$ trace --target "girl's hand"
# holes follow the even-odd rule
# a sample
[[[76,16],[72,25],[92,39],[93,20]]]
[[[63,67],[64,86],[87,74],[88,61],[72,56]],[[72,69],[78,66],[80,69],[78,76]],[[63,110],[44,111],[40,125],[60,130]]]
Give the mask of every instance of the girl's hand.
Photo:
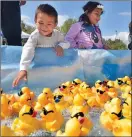
[[[23,70],[21,70],[18,74],[14,81],[13,80],[12,86],[14,87],[18,85],[19,81],[23,79],[23,80],[27,81],[27,71]]]
[[[62,47],[61,46],[58,46],[54,47],[54,49],[56,53],[57,56],[63,56],[64,55],[64,51]]]

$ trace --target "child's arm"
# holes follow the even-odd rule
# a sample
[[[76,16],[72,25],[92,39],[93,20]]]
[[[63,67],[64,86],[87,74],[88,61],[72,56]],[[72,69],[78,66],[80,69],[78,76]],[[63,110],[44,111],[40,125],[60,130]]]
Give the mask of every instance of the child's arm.
[[[20,72],[22,70],[26,70],[27,71],[30,64],[34,56],[35,49],[37,44],[37,38],[36,37],[38,36],[34,35],[31,35],[28,40],[27,42],[24,46],[22,52],[20,64]]]
[[[65,40],[69,42],[72,48],[77,48],[77,45],[75,39],[80,31],[81,30],[81,26],[80,23],[76,23],[72,25],[65,37]]]
[[[19,82],[21,79],[26,80],[27,80],[27,71],[30,64],[34,56],[34,51],[37,44],[37,40],[36,36],[31,34],[31,36],[29,38],[27,42],[24,46],[22,52],[20,64],[20,70],[17,76],[14,80],[12,84],[13,87],[17,86]]]

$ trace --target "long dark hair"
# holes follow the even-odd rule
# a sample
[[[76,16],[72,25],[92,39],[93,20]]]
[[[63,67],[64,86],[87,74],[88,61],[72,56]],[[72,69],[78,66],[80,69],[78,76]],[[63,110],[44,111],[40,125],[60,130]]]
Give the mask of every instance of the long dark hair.
[[[83,7],[84,13],[79,17],[79,21],[83,21],[85,23],[91,24],[91,23],[87,15],[87,14],[92,12],[95,8],[97,8],[98,5],[103,5],[98,2],[89,1],[89,2],[84,5]],[[102,13],[100,14],[103,14],[103,10]]]

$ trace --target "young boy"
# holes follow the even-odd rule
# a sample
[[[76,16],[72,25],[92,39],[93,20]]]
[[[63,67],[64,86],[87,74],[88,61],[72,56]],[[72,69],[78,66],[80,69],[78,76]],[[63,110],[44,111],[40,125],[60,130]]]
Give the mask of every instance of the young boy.
[[[21,57],[20,66],[20,70],[17,76],[13,82],[12,86],[14,87],[18,85],[19,81],[22,79],[27,80],[27,71],[30,64],[34,56],[35,48],[40,47],[44,47],[42,48],[49,47],[53,47],[55,51],[57,56],[63,56],[63,48],[68,48],[70,47],[69,43],[64,42],[64,36],[57,30],[55,30],[56,25],[57,27],[58,19],[58,14],[54,7],[50,6],[52,5],[44,4],[40,4],[42,5],[39,5],[36,11],[35,16],[36,29],[30,36],[26,44],[24,45]]]

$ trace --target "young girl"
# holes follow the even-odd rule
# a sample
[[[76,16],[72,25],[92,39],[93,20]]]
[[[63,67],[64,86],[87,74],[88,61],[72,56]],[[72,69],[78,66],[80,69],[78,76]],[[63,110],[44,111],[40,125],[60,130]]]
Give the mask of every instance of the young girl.
[[[37,8],[35,16],[35,21],[37,29],[31,34],[26,44],[24,45],[21,57],[20,66],[20,70],[17,76],[13,82],[13,87],[18,85],[19,81],[22,79],[27,80],[27,74],[28,68],[34,56],[35,50],[35,48],[40,47],[44,48],[47,47],[53,47],[55,51],[57,56],[62,56],[63,54],[63,48],[67,48],[70,46],[69,43],[64,42],[64,36],[58,31],[54,28],[57,26],[58,20],[58,14],[54,7],[50,6],[52,5],[44,4],[42,4]]]
[[[80,17],[78,22],[72,25],[70,29],[66,35],[65,40],[69,42],[72,48],[78,48],[95,49],[103,49],[104,47],[102,40],[101,31],[97,25],[98,21],[99,23],[100,17],[103,13],[103,5],[97,2],[95,2],[89,1],[83,8],[84,12]]]

